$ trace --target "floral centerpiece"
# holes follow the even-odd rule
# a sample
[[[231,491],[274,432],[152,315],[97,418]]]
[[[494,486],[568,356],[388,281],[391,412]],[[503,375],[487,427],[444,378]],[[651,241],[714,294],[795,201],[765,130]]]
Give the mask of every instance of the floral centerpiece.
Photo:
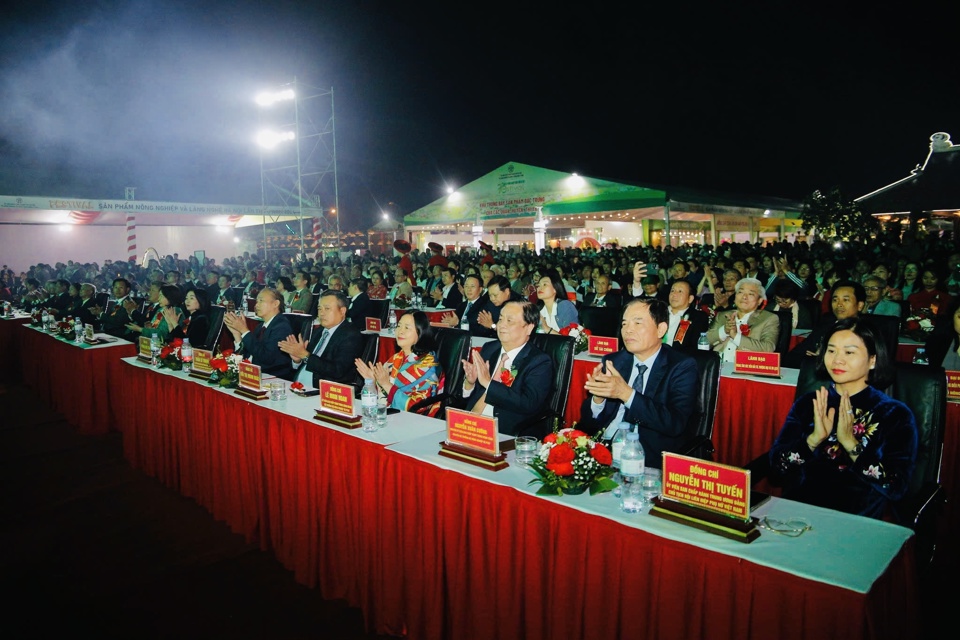
[[[575,355],[587,350],[588,346],[588,338],[592,333],[581,325],[572,322],[571,324],[561,329],[559,333],[565,336],[570,336],[574,338],[574,351]]]
[[[918,342],[926,342],[929,333],[934,329],[935,321],[935,314],[933,310],[928,308],[921,308],[906,319],[903,324],[902,334]]]
[[[574,428],[565,428],[546,436],[538,454],[530,465],[532,471],[537,476],[530,484],[538,483],[542,485],[536,493],[543,495],[581,494],[589,488],[591,495],[610,491],[618,485],[612,480],[615,470],[612,466],[612,454],[607,447],[585,433]]]
[[[224,388],[237,388],[239,379],[239,363],[243,361],[243,357],[237,354],[234,354],[232,350],[228,349],[222,352],[219,356],[212,359],[210,363],[213,372],[208,380],[209,384],[217,384]]]
[[[42,326],[42,310],[36,309],[31,312],[30,318],[31,316],[30,325],[33,326]]]
[[[173,340],[168,344],[163,347],[157,357],[157,368],[166,368],[174,371],[178,371],[182,370],[183,366],[181,354],[181,348],[183,343],[182,339],[177,338]]]
[[[68,317],[57,322],[56,327],[57,334],[61,337],[74,337],[74,326],[73,319]]]
[[[404,295],[399,295],[394,298],[393,302],[393,306],[398,309],[405,309],[409,308],[411,303],[409,299]]]

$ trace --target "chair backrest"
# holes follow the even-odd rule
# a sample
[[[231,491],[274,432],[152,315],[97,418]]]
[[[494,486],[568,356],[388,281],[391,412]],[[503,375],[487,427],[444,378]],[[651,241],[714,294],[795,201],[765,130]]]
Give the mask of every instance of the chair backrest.
[[[302,335],[303,331],[305,325],[311,322],[314,317],[308,314],[298,313],[283,313],[284,317],[288,320],[293,330],[293,335],[297,336]]]
[[[804,357],[799,370],[797,386],[795,392],[795,400],[802,396],[823,386],[829,385],[829,382],[819,379],[816,374],[816,369],[819,358],[813,357]]]
[[[209,323],[208,333],[205,340],[205,344],[200,348],[214,350],[219,343],[220,338],[223,327],[223,321],[225,310],[224,306],[215,305],[211,305],[207,314]]]
[[[698,372],[698,394],[696,411],[691,416],[688,422],[688,431],[690,436],[703,436],[711,439],[718,397],[721,366],[720,353],[708,350],[697,350],[690,354],[696,361]]]
[[[580,308],[579,314],[580,322],[585,328],[590,330],[595,335],[614,337],[619,337],[620,321],[622,310],[618,308],[596,307],[585,307]]]
[[[812,329],[819,324],[822,313],[822,301],[815,298],[797,300],[797,304],[806,309],[809,313],[811,320],[811,326],[807,327],[797,327],[801,329]]]
[[[553,359],[555,370],[553,386],[547,407],[561,417],[564,415],[569,394],[569,386],[571,381],[574,355],[574,341],[572,337],[553,334],[534,333],[531,338],[534,345]]]
[[[775,312],[779,320],[779,333],[775,351],[783,357],[789,352],[792,333],[792,322],[793,318],[791,310],[779,310]]]
[[[913,413],[918,431],[918,444],[916,464],[910,484],[908,495],[915,493],[926,483],[938,483],[939,481],[946,415],[946,377],[943,367],[905,363],[896,363],[897,375],[890,395],[907,405]]]
[[[469,332],[457,328],[448,327],[435,329],[437,340],[437,360],[443,376],[444,382],[443,391],[447,393],[458,393],[462,387],[465,375],[461,361],[468,358],[471,347],[471,336]]]
[[[95,298],[96,300],[96,304],[102,308],[106,308],[106,306],[110,296],[109,292],[100,292],[96,294]]]
[[[311,293],[311,302],[310,306],[308,310],[308,315],[311,317],[316,317],[318,312],[319,302],[319,294]]]
[[[899,340],[900,324],[900,319],[894,316],[876,315],[866,314],[859,316],[862,320],[873,325],[882,336],[886,345],[890,359],[895,360],[896,358]]]
[[[361,348],[361,352],[358,357],[364,362],[376,362],[377,360],[379,345],[379,334],[375,333],[361,333],[362,344]],[[364,384],[364,380],[358,371],[355,375],[354,383],[356,397],[360,397]]]
[[[372,310],[372,317],[379,317],[381,321],[381,325],[384,327],[388,326],[388,317],[390,301],[388,300],[372,299],[370,301]]]
[[[897,301],[892,301],[899,305],[901,310],[900,317],[901,321],[905,320],[910,314],[910,304],[908,300],[901,300]]]

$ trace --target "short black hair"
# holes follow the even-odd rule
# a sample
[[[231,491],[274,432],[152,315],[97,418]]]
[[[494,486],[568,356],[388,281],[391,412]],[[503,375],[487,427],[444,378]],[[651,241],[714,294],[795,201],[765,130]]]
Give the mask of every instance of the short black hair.
[[[332,296],[336,298],[338,302],[338,307],[345,308],[349,307],[350,300],[343,291],[327,289],[320,294],[319,298],[328,297]]]
[[[624,307],[624,313],[631,305],[646,305],[651,316],[657,325],[664,323],[669,323],[669,308],[667,304],[658,298],[632,298]]]
[[[411,349],[415,355],[420,356],[427,353],[434,352],[437,348],[437,344],[434,329],[431,325],[428,316],[422,311],[407,311],[401,317],[408,315],[412,316],[418,336],[417,340]]]
[[[831,290],[831,298],[838,289],[845,287],[852,288],[857,302],[861,302],[865,301],[865,291],[862,284],[853,280],[840,280],[835,282]]]
[[[838,332],[848,330],[858,336],[863,342],[869,356],[876,357],[874,368],[868,372],[867,382],[876,389],[882,390],[891,384],[895,375],[895,370],[884,340],[879,330],[868,318],[855,317],[841,320],[837,322],[827,331],[822,342],[823,347],[816,366],[816,374],[818,378],[826,380],[830,378],[824,362],[827,346],[831,337]]]

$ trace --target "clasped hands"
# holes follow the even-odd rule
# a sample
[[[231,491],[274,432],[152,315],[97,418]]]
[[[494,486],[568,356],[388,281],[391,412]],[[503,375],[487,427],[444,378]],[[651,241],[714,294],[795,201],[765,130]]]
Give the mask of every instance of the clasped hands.
[[[392,365],[380,363],[364,362],[358,357],[355,362],[359,374],[365,379],[373,379],[382,390],[386,391],[392,386],[393,382],[390,374],[392,369]]]
[[[486,389],[489,385],[491,381],[491,376],[489,366],[489,362],[484,360],[480,355],[479,351],[472,351],[469,359],[465,359],[461,361],[465,374],[465,379],[464,388],[468,391],[472,389],[475,384],[479,383],[481,387]]]
[[[816,393],[813,403],[814,428],[812,433],[807,437],[806,443],[812,452],[833,432],[834,419],[837,421],[836,433],[838,442],[848,452],[855,447],[859,442],[853,432],[854,416],[848,392],[842,392],[840,399],[839,409],[828,408],[828,390],[822,386]]]
[[[611,363],[607,361],[596,366],[592,373],[588,374],[584,388],[594,396],[593,401],[599,404],[598,398],[605,399],[616,399],[626,403],[630,398],[634,390]]]
[[[245,318],[239,316],[232,312],[226,312],[223,317],[224,323],[236,339],[239,340],[242,334],[247,328],[246,322]]]

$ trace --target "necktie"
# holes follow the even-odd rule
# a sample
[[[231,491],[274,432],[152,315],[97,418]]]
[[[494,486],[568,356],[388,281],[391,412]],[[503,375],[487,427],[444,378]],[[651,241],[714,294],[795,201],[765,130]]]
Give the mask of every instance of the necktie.
[[[638,372],[638,374],[633,386],[637,393],[643,395],[643,389],[644,375],[648,368],[644,363],[636,365]]]
[[[307,370],[307,363],[309,356],[301,362],[296,380],[302,384],[312,386],[313,384],[312,373]],[[316,355],[321,353],[325,345],[329,335],[329,331],[324,329],[320,339],[312,352],[315,356]]]

